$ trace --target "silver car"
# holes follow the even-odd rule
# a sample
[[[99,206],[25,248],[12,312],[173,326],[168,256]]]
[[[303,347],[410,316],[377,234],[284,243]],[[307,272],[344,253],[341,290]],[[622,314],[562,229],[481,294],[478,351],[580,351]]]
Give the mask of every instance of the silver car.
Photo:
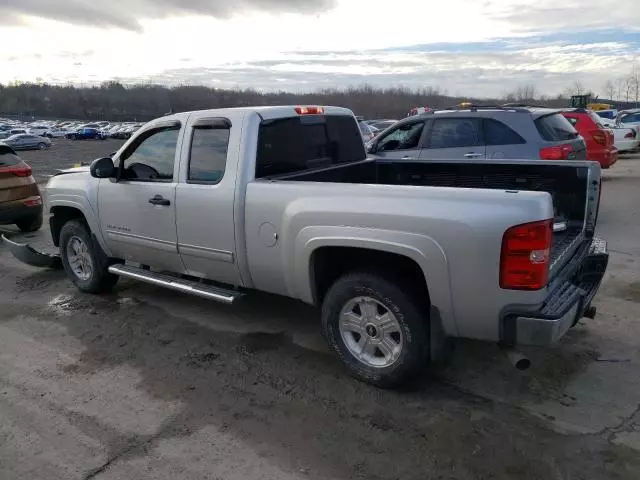
[[[368,146],[368,152],[382,158],[399,159],[443,160],[448,159],[475,159],[479,160],[502,159],[586,160],[586,146],[584,140],[559,110],[540,108],[492,107],[472,107],[465,109],[456,109],[436,111],[410,117],[399,121],[376,137]]]
[[[15,150],[30,150],[35,149],[44,150],[50,147],[52,143],[50,139],[25,133],[26,134],[21,134],[13,135],[1,141]]]

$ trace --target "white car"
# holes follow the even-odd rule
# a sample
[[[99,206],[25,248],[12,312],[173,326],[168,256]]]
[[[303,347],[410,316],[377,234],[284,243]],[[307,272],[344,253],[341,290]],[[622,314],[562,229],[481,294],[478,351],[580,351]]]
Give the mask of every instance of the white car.
[[[31,135],[39,136],[43,136],[45,132],[49,131],[49,127],[45,126],[29,126],[27,130],[27,133]]]
[[[66,129],[58,128],[51,128],[43,133],[42,136],[50,138],[64,138],[67,133],[70,132]]]
[[[600,123],[611,130],[614,136],[614,144],[620,153],[621,152],[632,151],[640,148],[640,124],[634,125],[623,126],[623,124],[618,124],[614,121],[606,118],[601,118]]]

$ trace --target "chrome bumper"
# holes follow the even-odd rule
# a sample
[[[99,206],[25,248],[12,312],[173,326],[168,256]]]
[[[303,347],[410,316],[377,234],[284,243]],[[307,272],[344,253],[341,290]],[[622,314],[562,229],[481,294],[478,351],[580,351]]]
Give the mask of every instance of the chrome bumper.
[[[605,273],[609,258],[606,241],[594,238],[587,251],[574,257],[565,268],[561,275],[564,280],[553,286],[549,294],[541,306],[533,311],[521,312],[512,312],[506,317],[504,322],[503,341],[510,344],[546,346],[554,344],[566,334],[568,330],[587,314],[592,318],[596,310],[591,308],[591,303],[599,288]]]

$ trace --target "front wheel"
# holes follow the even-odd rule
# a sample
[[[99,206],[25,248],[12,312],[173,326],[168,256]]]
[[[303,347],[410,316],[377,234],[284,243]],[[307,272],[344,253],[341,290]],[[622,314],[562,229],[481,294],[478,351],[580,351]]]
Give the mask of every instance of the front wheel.
[[[99,244],[94,240],[84,223],[77,220],[71,220],[62,227],[60,235],[60,253],[63,266],[68,276],[81,291],[94,294],[108,292],[117,282],[119,277],[108,272],[109,263],[106,259]]]
[[[354,377],[380,387],[391,388],[404,383],[428,367],[430,345],[428,315],[423,302],[409,294],[411,288],[404,288],[385,276],[374,273],[361,272],[347,274],[336,281],[325,296],[322,309],[322,328],[328,343]]]
[[[38,149],[41,150],[45,150],[47,147],[48,146],[44,143],[39,143],[38,145]]]

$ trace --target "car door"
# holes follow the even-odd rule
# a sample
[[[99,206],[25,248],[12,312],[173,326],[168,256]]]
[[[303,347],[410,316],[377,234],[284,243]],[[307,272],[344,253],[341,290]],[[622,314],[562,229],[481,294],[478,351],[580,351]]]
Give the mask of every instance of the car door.
[[[483,160],[487,157],[482,136],[482,118],[464,117],[456,117],[448,118],[443,116],[434,118],[429,130],[424,149],[421,150],[420,158],[425,160],[454,159]]]
[[[486,149],[486,159],[533,159],[538,158],[538,150],[535,145],[530,146],[533,148],[525,148],[526,142],[519,134],[503,122],[493,119],[486,119],[482,120],[483,126],[483,136]]]
[[[153,267],[179,272],[184,270],[177,248],[176,217],[176,162],[181,129],[177,121],[158,122],[139,136],[113,161],[119,168],[118,179],[101,179],[98,194],[98,212],[102,231],[113,256]]]
[[[408,122],[403,122],[381,134],[375,142],[373,152],[376,158],[393,160],[415,158],[419,158],[426,122],[424,119],[420,119]]]
[[[192,275],[236,286],[241,283],[236,259],[234,208],[236,174],[239,157],[239,150],[229,146],[240,145],[241,122],[242,118],[233,119],[225,117],[213,117],[209,114],[196,112],[190,116],[186,131],[180,169],[180,179],[176,191],[176,219],[178,234],[178,248],[187,272]]]

